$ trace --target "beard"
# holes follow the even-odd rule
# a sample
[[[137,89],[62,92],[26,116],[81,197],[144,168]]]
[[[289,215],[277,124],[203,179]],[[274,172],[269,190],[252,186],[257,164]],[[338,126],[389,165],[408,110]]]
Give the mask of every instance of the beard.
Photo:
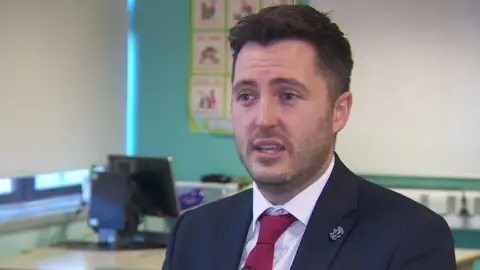
[[[290,141],[287,135],[276,127],[269,129],[259,129],[254,132],[252,136],[245,141],[236,140],[236,144],[240,159],[242,163],[256,184],[260,186],[277,189],[293,189],[304,186],[318,179],[328,165],[328,160],[333,150],[334,136],[332,133],[332,123],[331,114],[327,114],[330,116],[318,120],[315,126],[307,132],[297,134],[296,141]],[[279,160],[275,160],[268,163],[262,163],[252,158],[253,151],[252,146],[254,139],[275,138],[282,140],[286,149],[284,155]]]

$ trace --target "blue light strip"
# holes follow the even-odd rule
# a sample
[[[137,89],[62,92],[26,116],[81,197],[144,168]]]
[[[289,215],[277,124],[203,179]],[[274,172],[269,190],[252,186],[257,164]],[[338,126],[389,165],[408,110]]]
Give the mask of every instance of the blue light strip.
[[[137,90],[137,45],[136,36],[132,27],[131,19],[133,20],[136,0],[127,0],[129,25],[127,47],[128,47],[127,66],[127,91],[126,120],[126,155],[134,155],[136,151],[136,134]]]
[[[127,8],[129,15],[132,15],[134,11],[136,3],[136,0],[127,0]]]

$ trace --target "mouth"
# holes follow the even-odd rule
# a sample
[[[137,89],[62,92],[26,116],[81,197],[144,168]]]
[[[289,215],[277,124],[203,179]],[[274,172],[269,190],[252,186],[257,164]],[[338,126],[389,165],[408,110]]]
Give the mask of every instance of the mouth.
[[[257,151],[264,153],[273,154],[277,153],[281,151],[283,151],[286,149],[281,145],[263,145],[259,146],[255,146],[254,148],[256,152]]]
[[[284,144],[279,140],[277,139],[259,139],[254,142],[253,147],[254,151],[258,154],[262,154],[262,156],[268,156],[273,157],[278,155],[287,149],[285,148]]]

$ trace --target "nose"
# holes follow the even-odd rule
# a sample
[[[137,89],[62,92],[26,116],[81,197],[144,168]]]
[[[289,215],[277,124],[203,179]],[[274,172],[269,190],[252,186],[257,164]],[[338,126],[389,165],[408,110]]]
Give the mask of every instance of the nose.
[[[274,101],[269,98],[263,96],[260,100],[258,110],[257,116],[256,123],[258,127],[267,128],[269,128],[274,127],[278,125],[279,111]]]

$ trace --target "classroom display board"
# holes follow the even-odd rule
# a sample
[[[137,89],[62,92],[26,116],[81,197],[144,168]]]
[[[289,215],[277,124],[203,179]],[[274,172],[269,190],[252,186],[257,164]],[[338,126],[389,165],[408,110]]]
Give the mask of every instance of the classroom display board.
[[[229,29],[234,26],[239,19],[247,15],[257,12],[262,8],[273,5],[297,3],[295,0],[191,0],[190,5],[191,14],[190,31],[190,64],[188,98],[189,131],[195,133],[232,134],[232,125],[230,117],[231,80],[232,57],[227,38]]]

